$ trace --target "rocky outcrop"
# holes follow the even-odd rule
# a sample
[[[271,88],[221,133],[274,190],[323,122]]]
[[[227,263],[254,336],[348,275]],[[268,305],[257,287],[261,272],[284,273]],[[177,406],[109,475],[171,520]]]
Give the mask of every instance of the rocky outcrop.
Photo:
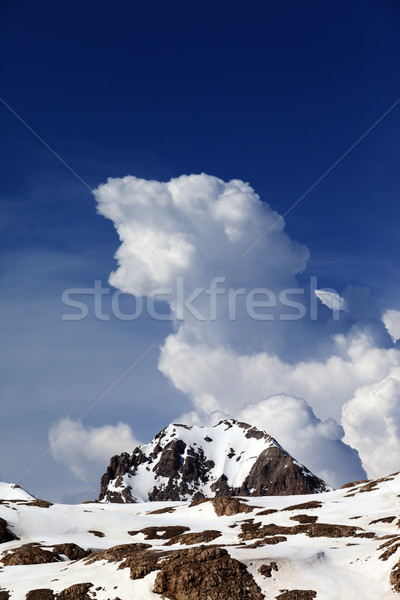
[[[56,595],[57,600],[92,600],[93,596],[88,594],[93,585],[92,583],[78,583],[80,584],[75,584],[65,589]]]
[[[189,508],[197,506],[206,502],[211,502],[212,505],[217,516],[230,516],[241,513],[248,513],[253,511],[256,507],[250,506],[236,498],[228,496],[220,496],[210,499],[205,499],[205,498],[193,500],[189,506]]]
[[[165,542],[164,545],[171,546],[176,544],[189,545],[197,545],[202,544],[209,543],[213,541],[222,535],[221,531],[213,530],[204,530],[204,531],[192,533],[186,533],[172,537],[169,541]]]
[[[9,551],[0,559],[4,566],[17,565],[27,565],[42,564],[54,562],[58,562],[60,559],[58,555],[52,551],[41,548],[38,544],[33,543],[29,544],[25,544]]]
[[[157,571],[153,592],[171,600],[255,600],[263,600],[263,594],[244,564],[231,557],[226,549],[213,545],[207,546],[203,545],[175,551],[168,550],[162,551],[153,549],[149,544],[125,544],[94,553],[85,561],[89,566],[99,561],[106,561],[119,564],[118,569],[129,568],[131,580],[142,579],[152,572]],[[204,531],[210,542],[221,533],[216,531]],[[200,535],[200,532],[196,534],[182,534],[182,539],[186,535]]]
[[[255,496],[311,494],[329,490],[328,486],[292,457],[268,434],[250,425],[233,420],[225,420],[212,427],[198,427],[174,424],[161,431],[151,442],[135,449],[131,455],[125,453],[112,457],[109,467],[101,480],[100,501],[123,503],[141,501],[174,501],[225,496]]]
[[[61,561],[63,556],[70,560],[79,560],[88,556],[92,552],[89,550],[85,550],[79,546],[73,543],[66,543],[60,544],[50,547],[43,547],[37,543],[28,543],[21,546],[9,550],[4,553],[0,560],[6,566],[43,564],[57,562]]]
[[[26,600],[54,600],[55,598],[54,593],[51,589],[45,588],[41,588],[43,589],[36,589],[29,591],[26,595]]]
[[[56,594],[51,589],[45,588],[32,590],[26,594],[26,600],[92,600],[93,596],[88,594],[93,586],[93,583],[81,583],[79,584],[75,584],[67,588]]]
[[[70,560],[79,560],[88,556],[92,552],[89,550],[85,550],[78,545],[73,543],[64,543],[62,544],[58,544],[53,547],[53,552],[58,555],[62,555],[66,556]]]
[[[245,491],[252,490],[251,495],[258,496],[273,495],[277,496],[286,495],[311,494],[320,490],[323,483],[319,478],[310,473],[305,476],[304,468],[296,463],[291,456],[282,451],[279,447],[274,447],[266,450],[260,455],[252,468],[243,485],[236,495],[249,495]]]
[[[282,593],[275,598],[278,600],[311,600],[317,597],[317,593],[313,590],[287,590]]]
[[[0,543],[3,543],[18,539],[16,535],[10,530],[7,522],[2,518],[0,518]]]
[[[265,597],[244,564],[232,558],[224,548],[199,546],[195,548],[179,551],[175,553],[161,564],[161,569],[156,577],[153,591],[171,600],[232,600],[261,600]]]
[[[159,540],[167,540],[173,537],[178,536],[189,530],[189,527],[176,525],[176,526],[153,527],[153,526],[142,528],[144,529],[133,531],[129,531],[128,534],[133,536],[139,534],[139,533],[144,535],[146,540],[158,539]]]

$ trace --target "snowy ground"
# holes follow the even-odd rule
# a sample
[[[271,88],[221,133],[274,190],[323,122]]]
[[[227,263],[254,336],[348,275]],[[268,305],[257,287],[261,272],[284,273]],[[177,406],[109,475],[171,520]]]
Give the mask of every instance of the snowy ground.
[[[84,549],[99,550],[122,544],[130,544],[144,541],[146,536],[140,532],[144,527],[186,526],[193,532],[216,530],[223,534],[211,543],[226,548],[232,557],[244,563],[267,598],[275,598],[284,590],[300,589],[316,591],[318,600],[360,599],[383,600],[399,597],[390,584],[390,574],[399,557],[400,548],[385,560],[380,558],[387,547],[379,549],[382,544],[400,541],[399,516],[400,474],[383,480],[370,490],[363,483],[357,486],[310,496],[243,498],[243,503],[252,507],[252,512],[218,517],[212,504],[208,502],[192,507],[182,502],[166,502],[131,504],[96,504],[35,506],[30,495],[7,484],[0,484],[0,492],[3,498],[0,504],[0,517],[7,521],[9,529],[21,539],[0,544],[0,561],[11,550],[32,542],[49,547],[62,543],[75,543]],[[122,599],[148,600],[161,597],[152,592],[156,571],[141,579],[131,580],[129,568],[118,569],[119,564],[102,560],[89,565],[87,558],[76,561],[65,560],[48,564],[4,566],[0,569],[0,590],[9,590],[11,600],[24,600],[30,589],[49,588],[58,592],[76,583],[90,582],[94,584],[92,597],[104,600]],[[284,534],[287,540],[272,544],[262,544],[263,537],[246,540],[241,539],[242,525],[251,518],[255,527],[271,524],[292,528],[300,523],[290,517],[299,515],[316,516],[318,524],[343,525],[362,528],[359,533],[369,533],[372,537],[311,537],[305,532]],[[166,539],[153,539],[145,540],[154,547],[169,550],[186,548],[181,544],[164,546]],[[278,570],[269,578],[259,573],[259,566],[276,562]],[[301,504],[310,501],[322,502],[319,508],[284,510],[288,506]],[[149,513],[169,506],[173,511],[160,514]],[[370,523],[375,520],[394,516],[392,522]],[[259,515],[264,509],[277,509],[272,514]],[[140,531],[131,536],[128,531]],[[254,548],[257,541],[262,545]]]

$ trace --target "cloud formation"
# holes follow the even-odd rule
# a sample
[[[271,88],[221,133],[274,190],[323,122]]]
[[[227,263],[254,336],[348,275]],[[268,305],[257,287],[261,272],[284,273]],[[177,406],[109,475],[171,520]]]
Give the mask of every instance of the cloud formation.
[[[99,484],[99,479],[108,465],[110,457],[125,451],[131,452],[139,443],[134,436],[130,426],[121,422],[116,425],[105,425],[101,427],[86,427],[80,422],[75,422],[67,417],[52,425],[49,431],[49,442],[53,457],[57,461],[65,465],[81,480],[92,485],[97,488]]]
[[[273,353],[251,353],[247,347],[247,353],[239,354],[228,347],[218,344],[198,343],[189,339],[186,330],[182,327],[176,334],[168,336],[161,350],[159,367],[164,374],[171,379],[175,386],[190,397],[197,411],[206,413],[216,410],[231,412],[237,410],[248,402],[256,402],[265,397],[282,393],[289,394],[306,399],[320,417],[325,419],[331,417],[340,419],[341,407],[355,392],[359,386],[379,380],[389,372],[391,365],[400,363],[400,354],[395,348],[376,348],[373,338],[363,333],[356,333],[352,336],[338,335],[335,339],[335,352],[324,361],[315,360],[293,364],[282,360]]]
[[[321,302],[333,311],[337,313],[341,310],[348,312],[347,304],[344,298],[340,296],[337,292],[324,289],[319,290],[315,290],[315,294]]]
[[[148,181],[130,176],[119,179],[111,178],[94,192],[98,203],[98,211],[113,221],[122,243],[116,254],[118,268],[110,277],[110,283],[121,290],[147,295],[160,286],[175,287],[177,276],[185,276],[185,284],[188,289],[209,285],[211,278],[223,275],[236,286],[257,287],[264,285],[271,287],[287,282],[297,286],[294,275],[304,270],[309,253],[306,247],[291,240],[284,230],[284,220],[265,203],[261,202],[260,198],[248,184],[236,179],[227,183],[216,177],[201,174],[176,178],[166,182]],[[269,234],[248,254],[248,258],[240,259],[253,243],[269,229]]]
[[[345,440],[356,447],[359,451],[369,477],[374,478],[384,473],[397,472],[399,468],[400,440],[400,367],[396,366],[391,368],[387,376],[372,384],[363,386],[357,389],[352,399],[347,402],[343,408],[342,422],[346,433]]]
[[[397,342],[400,338],[400,311],[391,309],[386,311],[383,315],[382,320],[385,326],[393,341],[393,342]]]
[[[191,399],[194,410],[190,418],[206,422],[212,414],[228,414],[261,425],[295,456],[322,477],[335,484],[365,476],[358,455],[343,442],[343,428],[338,424],[343,406],[356,394],[359,387],[387,378],[392,366],[400,364],[400,353],[393,345],[381,320],[381,311],[366,288],[350,286],[341,294],[332,291],[328,299],[324,290],[304,289],[298,278],[306,266],[309,253],[307,247],[291,239],[285,230],[284,220],[245,183],[239,180],[225,181],[202,174],[178,177],[168,182],[147,181],[130,176],[110,180],[95,191],[99,212],[113,221],[121,241],[116,257],[119,265],[108,281],[123,292],[147,296],[164,294],[175,319],[176,333],[169,335],[161,349],[159,368],[175,387]],[[330,311],[318,311],[318,298],[340,316],[336,321]],[[249,309],[249,296],[256,303],[253,312]],[[233,289],[234,313],[232,317],[232,293]],[[348,419],[343,427],[351,426]]]
[[[343,428],[332,418],[324,422],[317,418],[312,409],[303,399],[284,394],[279,394],[263,399],[256,403],[247,404],[231,414],[215,411],[208,417],[195,411],[182,415],[179,420],[188,424],[214,424],[221,419],[234,416],[238,420],[254,424],[266,431],[280,443],[285,450],[332,486],[339,487],[348,481],[365,478],[366,474],[361,465],[359,457],[356,451],[342,441],[344,434]]]

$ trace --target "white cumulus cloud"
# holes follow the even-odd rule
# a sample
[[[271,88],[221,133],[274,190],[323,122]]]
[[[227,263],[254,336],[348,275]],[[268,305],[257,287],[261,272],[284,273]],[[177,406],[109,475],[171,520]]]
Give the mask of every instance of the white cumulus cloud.
[[[264,430],[277,440],[279,444],[295,458],[328,483],[334,487],[339,487],[348,481],[363,479],[366,475],[356,451],[342,441],[344,434],[343,428],[335,421],[331,419],[324,422],[317,418],[312,409],[303,399],[284,394],[280,394],[263,399],[256,403],[250,403],[229,414],[218,411],[211,413],[209,417],[196,411],[182,415],[178,421],[190,424],[202,424],[208,421],[211,425],[224,418],[233,417],[240,421],[254,424],[259,428]]]
[[[392,365],[400,363],[400,353],[395,349],[376,348],[371,338],[362,333],[353,337],[338,336],[336,340],[336,353],[323,361],[315,360],[293,364],[284,361],[274,354],[265,352],[241,354],[221,344],[199,343],[189,338],[185,329],[181,328],[177,334],[168,336],[161,350],[159,367],[164,374],[171,379],[176,387],[191,398],[196,410],[206,413],[217,410],[228,412],[238,409],[248,402],[256,402],[261,398],[283,393],[305,398],[319,416],[325,419],[332,417],[340,419],[342,406],[355,392],[360,385],[376,381],[387,375]]]
[[[248,418],[266,424],[265,429],[285,445],[285,439],[299,461],[317,461],[311,450],[312,444],[320,450],[315,472],[335,483],[362,472],[360,460],[342,441],[343,430],[333,419],[340,420],[342,408],[361,386],[386,378],[392,366],[400,364],[400,353],[391,343],[380,319],[380,310],[367,288],[349,286],[340,294],[323,290],[306,291],[299,282],[299,275],[305,270],[309,254],[307,247],[292,240],[285,230],[285,222],[266,202],[262,202],[250,185],[239,180],[223,181],[216,177],[203,174],[177,177],[167,182],[148,181],[131,176],[109,180],[95,191],[99,212],[113,221],[121,242],[116,254],[118,267],[110,276],[110,284],[123,291],[145,296],[164,293],[175,319],[176,332],[167,337],[161,349],[159,368],[175,387],[191,398],[196,419],[208,420],[210,414],[224,413],[238,417],[244,409]],[[326,311],[318,312],[318,298],[340,316],[337,321]],[[296,445],[291,439],[296,429]],[[329,438],[333,430],[337,440]],[[382,465],[381,475],[388,470]]]
[[[388,375],[373,384],[362,386],[356,390],[355,394],[343,407],[342,423],[345,430],[345,441],[357,447],[369,476],[373,478],[384,473],[399,471],[400,439],[400,366],[390,368]]]
[[[321,289],[314,291],[319,300],[330,309],[333,311],[341,311],[339,310],[347,311],[347,304],[344,298],[339,295],[336,291],[330,290]]]
[[[394,343],[395,342],[400,339],[400,311],[391,309],[385,311],[382,318],[383,322]]]
[[[125,451],[130,452],[140,443],[135,438],[130,426],[121,422],[116,425],[106,425],[99,427],[86,427],[80,422],[75,422],[66,416],[50,427],[49,434],[49,442],[52,454],[55,460],[67,466],[80,480],[98,487],[100,477],[108,465],[110,457]]]

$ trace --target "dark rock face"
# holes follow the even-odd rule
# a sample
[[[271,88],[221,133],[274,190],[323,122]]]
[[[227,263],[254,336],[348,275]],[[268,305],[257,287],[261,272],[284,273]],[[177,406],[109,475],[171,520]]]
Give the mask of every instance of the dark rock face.
[[[33,543],[31,544],[26,544],[9,552],[2,557],[1,561],[5,566],[16,565],[28,565],[49,563],[54,562],[58,562],[59,558],[56,554],[48,550],[43,549],[38,545]]]
[[[313,474],[305,476],[302,468],[293,461],[292,457],[286,454],[279,447],[274,447],[266,450],[261,454],[252,468],[244,484],[245,488],[243,491],[252,490],[251,494],[242,494],[242,488],[236,495],[252,495],[256,496],[275,495],[279,496],[284,495],[311,494],[321,488],[321,480]]]
[[[115,480],[118,487],[122,482],[122,476],[131,470],[136,468],[140,463],[145,461],[145,457],[141,452],[139,448],[136,448],[131,457],[126,452],[111,458],[109,467],[101,479],[101,483],[100,500],[105,498],[110,502],[114,502],[121,503],[134,501],[131,496],[128,488],[124,488],[121,492],[108,491],[108,486],[110,482]],[[140,460],[142,456],[144,460]]]
[[[205,502],[211,502],[213,506],[215,512],[218,517],[225,516],[230,516],[241,513],[247,513],[251,512],[255,507],[250,506],[234,497],[228,496],[218,496],[211,499],[197,499],[193,500],[189,507],[194,507]]]
[[[42,588],[44,589],[37,589],[29,591],[26,595],[26,600],[54,600],[55,598],[54,594],[52,590],[47,588]]]
[[[179,536],[190,529],[189,527],[176,525],[172,526],[156,527],[154,526],[146,527],[140,530],[127,532],[130,535],[137,535],[139,532],[145,536],[145,540],[159,539],[168,540],[173,537]]]
[[[110,464],[101,480],[100,501],[117,502],[134,502],[138,500],[135,490],[135,478],[148,480],[148,472],[152,473],[152,483],[148,485],[145,496],[138,501],[175,501],[208,497],[312,494],[328,490],[326,484],[291,457],[268,434],[245,423],[229,420],[223,421],[212,428],[206,428],[171,425],[159,433],[150,443],[135,449],[131,455],[125,453],[111,458]],[[232,471],[242,469],[242,462],[248,466],[247,476],[243,477],[240,486],[233,486],[225,472],[221,472],[224,466],[216,466],[222,453],[232,480]],[[232,448],[232,430],[239,441],[237,447]],[[211,430],[212,436],[205,434]]]
[[[396,592],[400,593],[400,562],[397,562],[393,568],[390,575],[390,582]]]
[[[213,541],[222,535],[221,531],[213,530],[205,530],[201,532],[189,533],[184,533],[180,535],[172,537],[172,538],[163,544],[166,546],[171,546],[176,544],[189,545],[193,545],[209,543]]]
[[[76,584],[69,587],[60,592],[57,596],[57,600],[92,600],[92,595],[89,595],[89,590],[93,587],[93,583],[79,583],[81,584]]]
[[[159,569],[159,561],[168,556],[171,552],[163,552],[152,550],[150,544],[140,543],[135,544],[126,544],[115,546],[103,551],[96,552],[87,560],[86,564],[90,565],[96,562],[105,560],[114,563],[120,563],[118,569],[130,568],[130,578],[134,580],[143,578],[152,572]]]
[[[0,518],[0,543],[3,543],[18,539],[10,530],[8,526],[8,523],[2,518]]]
[[[38,543],[28,543],[16,548],[14,548],[5,553],[0,560],[5,566],[43,564],[62,561],[61,555],[65,555],[69,560],[79,560],[90,555],[91,551],[82,549],[81,547],[73,543],[67,543],[55,545],[49,549],[45,547],[41,547]]]
[[[263,594],[244,564],[232,558],[224,547],[212,546],[200,546],[174,551],[168,550],[164,551],[156,550],[148,544],[139,543],[119,545],[103,551],[96,552],[86,560],[86,564],[92,564],[98,561],[105,561],[119,563],[118,569],[130,569],[130,578],[134,580],[141,579],[153,571],[158,571],[154,585],[153,591],[170,600],[263,600]],[[183,534],[179,536],[187,543],[186,535],[209,537],[210,542],[221,533],[212,530],[189,534]],[[66,600],[67,597],[57,596],[57,600]]]
[[[317,597],[317,593],[313,590],[288,590],[277,596],[277,600],[311,600]]]
[[[263,600],[264,596],[251,575],[243,564],[232,558],[225,549],[217,547],[207,547],[202,546],[176,552],[161,564],[161,569],[156,578],[153,591],[172,600],[232,600]]]
[[[79,560],[86,557],[91,553],[90,550],[85,550],[78,545],[73,543],[66,543],[62,544],[58,544],[53,547],[53,552],[59,555],[64,555],[70,560]]]
[[[272,577],[272,570],[277,571],[279,570],[276,562],[272,561],[269,565],[263,565],[259,568],[258,572],[264,576],[265,577]]]

